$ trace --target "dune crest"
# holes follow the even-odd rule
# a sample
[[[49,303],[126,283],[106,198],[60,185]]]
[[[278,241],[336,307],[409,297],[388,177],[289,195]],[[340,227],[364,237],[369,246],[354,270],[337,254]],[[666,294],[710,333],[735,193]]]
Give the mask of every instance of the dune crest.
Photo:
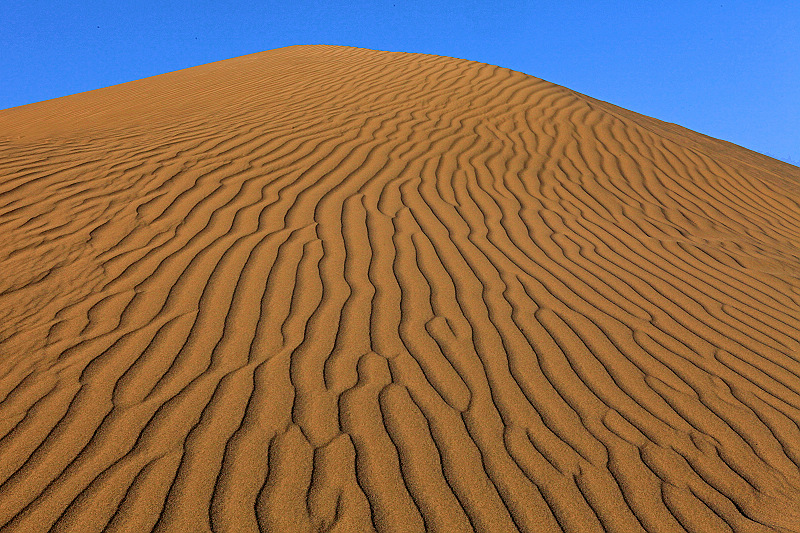
[[[328,46],[299,46],[259,53],[82,94],[0,111],[0,520],[3,531],[648,531],[800,531],[800,169],[733,145],[624,110],[522,73],[466,60]]]

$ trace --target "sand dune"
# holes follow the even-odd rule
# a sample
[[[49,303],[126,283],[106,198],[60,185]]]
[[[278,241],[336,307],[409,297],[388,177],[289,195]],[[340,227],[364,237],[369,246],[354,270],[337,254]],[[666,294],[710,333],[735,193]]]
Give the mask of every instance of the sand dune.
[[[727,143],[627,111],[516,71],[458,59],[327,46],[304,46],[274,50],[0,112],[0,523],[3,531],[325,531],[800,532],[800,169]]]

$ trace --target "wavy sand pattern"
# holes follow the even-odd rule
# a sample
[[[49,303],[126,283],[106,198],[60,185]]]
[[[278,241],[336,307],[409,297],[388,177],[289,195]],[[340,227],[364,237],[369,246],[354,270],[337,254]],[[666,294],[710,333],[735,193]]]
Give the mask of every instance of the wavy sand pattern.
[[[621,109],[521,73],[461,59],[306,45],[256,54],[78,95],[0,112],[0,522],[4,531],[386,531],[755,532],[800,530],[800,169],[708,137]]]

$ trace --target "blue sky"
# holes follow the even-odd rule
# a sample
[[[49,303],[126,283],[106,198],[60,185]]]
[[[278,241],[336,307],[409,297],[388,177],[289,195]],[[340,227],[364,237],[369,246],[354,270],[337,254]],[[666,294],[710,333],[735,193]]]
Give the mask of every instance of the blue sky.
[[[0,5],[0,109],[103,87],[201,64],[293,44],[332,44],[453,56],[499,65],[537,76],[611,103],[800,164],[800,1],[687,2],[612,1],[415,1],[393,0],[308,2],[303,0],[219,2],[205,1],[119,1],[1,0]]]

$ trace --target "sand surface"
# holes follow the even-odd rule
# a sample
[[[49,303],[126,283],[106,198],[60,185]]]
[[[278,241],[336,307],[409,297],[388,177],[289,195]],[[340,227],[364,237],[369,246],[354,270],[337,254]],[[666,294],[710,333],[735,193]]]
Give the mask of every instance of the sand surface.
[[[0,521],[4,532],[75,531],[304,531],[755,532],[800,530],[800,169],[730,144],[615,107],[522,73],[459,59],[323,46],[303,46],[274,50],[0,112]]]

